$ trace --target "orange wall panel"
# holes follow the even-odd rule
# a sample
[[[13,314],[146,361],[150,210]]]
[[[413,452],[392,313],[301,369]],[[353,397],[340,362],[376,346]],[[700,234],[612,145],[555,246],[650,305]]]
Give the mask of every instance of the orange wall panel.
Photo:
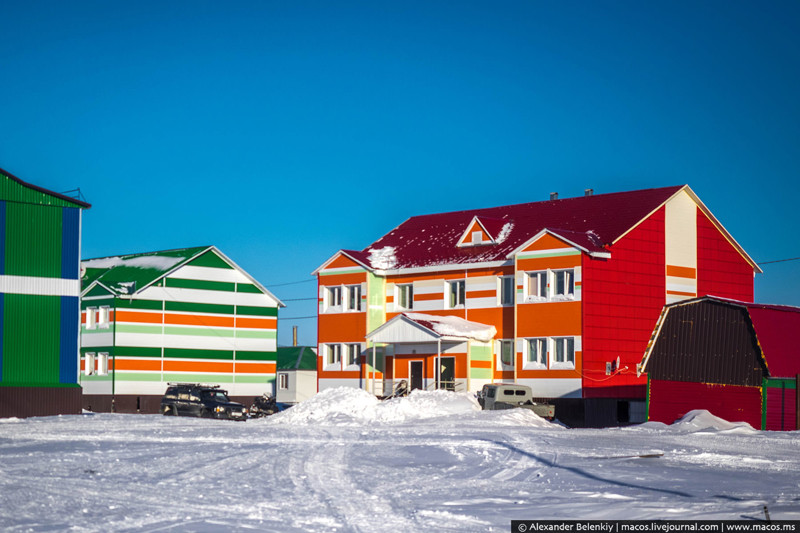
[[[365,342],[366,330],[366,313],[362,312],[344,313],[320,314],[318,318],[318,344],[337,342]]]
[[[564,302],[553,302],[522,304],[518,305],[517,336],[521,338],[528,337],[582,336],[582,310],[580,301],[566,301]]]

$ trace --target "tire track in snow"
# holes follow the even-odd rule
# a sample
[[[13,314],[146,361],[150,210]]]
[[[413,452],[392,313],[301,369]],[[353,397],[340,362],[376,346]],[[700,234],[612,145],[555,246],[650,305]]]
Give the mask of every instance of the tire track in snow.
[[[367,492],[354,482],[350,473],[352,466],[348,461],[347,450],[348,445],[355,444],[329,435],[327,443],[312,448],[308,456],[305,471],[308,475],[308,482],[313,492],[324,502],[326,507],[349,529],[361,532],[390,531],[414,531],[419,529],[418,524],[392,505],[390,501],[376,493]]]

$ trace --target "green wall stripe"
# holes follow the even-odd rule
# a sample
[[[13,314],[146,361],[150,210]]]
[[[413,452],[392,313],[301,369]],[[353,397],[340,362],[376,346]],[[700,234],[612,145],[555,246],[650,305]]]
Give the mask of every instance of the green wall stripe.
[[[470,368],[470,377],[473,379],[492,379],[492,373],[491,369],[477,368]]]
[[[149,347],[118,346],[110,352],[115,356],[122,357],[128,356],[131,357],[137,357],[160,358],[162,350],[161,348]],[[107,351],[105,350],[96,350],[99,351]]]
[[[183,358],[206,359],[233,360],[233,351],[223,350],[184,349],[182,348],[164,348],[164,358]]]
[[[206,374],[202,373],[164,373],[164,381],[169,382],[191,382],[214,383],[233,383],[233,374],[214,374],[210,373]]]
[[[7,200],[11,202],[18,202],[34,204],[41,206],[70,207],[84,207],[77,204],[25,186],[1,173],[0,174],[0,200]]]
[[[329,271],[320,271],[319,274],[321,276],[340,275],[349,274],[360,274],[368,271],[362,268],[352,268],[354,269],[343,270],[339,270],[331,272]]]
[[[278,313],[278,307],[264,307],[242,306],[236,306],[236,311],[237,315],[264,316],[277,317]]]
[[[130,372],[122,371],[117,371],[115,378],[116,382],[125,381],[135,381],[158,382],[162,381],[161,372],[151,373],[153,374],[145,373]],[[167,380],[165,375],[165,381],[179,381],[176,379],[171,379]]]
[[[518,254],[517,259],[545,258],[556,257],[560,257],[580,255],[582,251],[573,249],[572,250],[568,250],[556,252],[526,252]]]
[[[246,361],[277,361],[277,356],[276,352],[245,351],[236,351],[236,359]]]
[[[99,285],[95,285],[90,291],[82,297],[103,296],[109,296],[113,298],[113,295],[103,287]]]
[[[202,267],[229,269],[234,269],[214,252],[210,250],[188,263],[188,265]]]
[[[247,330],[241,329],[236,331],[236,337],[239,338],[264,339],[276,339],[277,335],[275,330]]]
[[[252,284],[242,283],[237,283],[237,292],[244,293],[252,293],[261,294],[262,292],[258,287]]]
[[[115,327],[117,333],[131,333],[154,334],[162,334],[162,326],[158,325],[137,325],[131,324],[117,323]]]
[[[166,301],[165,304],[166,310],[171,311],[202,313],[225,314],[234,315],[234,305],[214,304],[196,303],[172,301]]]
[[[3,273],[9,275],[61,278],[62,224],[62,209],[45,208],[30,204],[8,203],[6,207],[5,261]]]
[[[117,298],[115,303],[117,308],[127,309],[125,308],[134,309],[157,310],[162,310],[162,302],[154,300],[136,300],[138,299],[131,300],[123,298]]]
[[[272,375],[237,375],[235,379],[235,383],[249,383],[253,384],[262,383],[266,385],[272,384],[275,380],[274,374]]]
[[[61,297],[32,295],[3,294],[2,367],[2,380],[4,385],[27,384],[54,386],[60,381],[60,363]]]
[[[84,310],[89,307],[93,307],[95,308],[103,306],[113,307],[114,303],[114,297],[110,297],[108,298],[88,300],[81,300],[81,310]]]
[[[236,288],[236,284],[231,282],[211,281],[169,277],[165,279],[165,287],[193,289],[208,290],[231,292],[235,292]]]

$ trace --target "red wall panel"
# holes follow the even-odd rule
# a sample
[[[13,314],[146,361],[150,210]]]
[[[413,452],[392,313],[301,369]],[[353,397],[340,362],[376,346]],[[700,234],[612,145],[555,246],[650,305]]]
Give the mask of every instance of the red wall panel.
[[[753,269],[744,258],[722,235],[701,210],[697,209],[697,216],[697,260],[698,270],[697,286],[698,296],[710,295],[752,302],[754,293],[753,284]]]
[[[651,380],[648,420],[670,424],[692,410],[699,409],[707,410],[716,416],[732,422],[746,422],[756,429],[761,428],[761,388],[729,385],[720,385],[689,382]]]
[[[584,253],[582,274],[583,326],[583,393],[586,398],[612,397],[621,398],[645,398],[646,377],[636,377],[636,364],[640,362],[665,301],[666,286],[665,275],[665,215],[662,207],[610,248],[612,259],[605,260],[591,259]],[[621,368],[628,367],[615,376],[605,376],[606,362],[616,361],[619,356]]]

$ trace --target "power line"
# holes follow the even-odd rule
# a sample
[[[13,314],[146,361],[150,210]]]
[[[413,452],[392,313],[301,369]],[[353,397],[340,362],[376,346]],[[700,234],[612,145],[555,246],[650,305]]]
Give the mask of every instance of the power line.
[[[318,300],[317,296],[312,298],[305,298],[285,299],[280,300],[284,302],[295,301],[303,301]]]
[[[800,260],[800,257],[796,257],[795,258],[791,258],[762,262],[756,263],[760,265],[775,263],[793,261]]]
[[[317,315],[311,315],[313,316],[295,317],[278,317],[278,320],[297,320],[308,319],[317,318]]]
[[[264,286],[268,288],[271,287],[278,287],[297,284],[313,282],[317,281],[316,278],[311,278],[313,279],[309,279],[300,281],[288,282],[289,283],[276,284],[266,285]]]

